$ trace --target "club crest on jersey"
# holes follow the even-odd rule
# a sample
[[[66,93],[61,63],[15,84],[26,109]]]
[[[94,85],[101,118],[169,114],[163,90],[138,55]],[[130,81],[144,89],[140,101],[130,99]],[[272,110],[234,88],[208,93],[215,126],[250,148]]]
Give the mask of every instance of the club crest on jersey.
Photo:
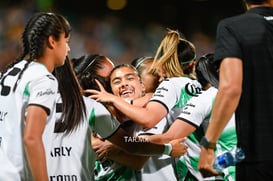
[[[185,89],[186,93],[190,95],[191,96],[198,96],[198,94],[201,94],[202,89],[201,88],[196,86],[195,84],[187,83],[185,87]]]

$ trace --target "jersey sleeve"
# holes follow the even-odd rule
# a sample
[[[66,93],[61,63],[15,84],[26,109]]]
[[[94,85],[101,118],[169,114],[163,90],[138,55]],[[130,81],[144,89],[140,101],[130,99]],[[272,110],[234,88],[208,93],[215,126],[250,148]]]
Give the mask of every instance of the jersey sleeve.
[[[168,112],[173,108],[178,100],[178,99],[175,86],[172,84],[174,83],[169,80],[171,79],[165,79],[158,87],[155,92],[150,101],[155,101],[160,103],[164,106],[165,106]]]
[[[28,104],[29,105],[37,105],[43,107],[46,111],[48,116],[54,107],[57,95],[58,89],[58,85],[57,81],[53,76],[48,74],[48,75],[43,76],[38,79],[33,80],[30,82],[26,84],[24,91],[24,96],[29,97]]]
[[[188,101],[186,105],[182,110],[182,112],[178,115],[177,119],[184,121],[196,127],[198,127],[202,124],[203,120],[206,120],[208,115],[210,115],[210,113],[209,102],[206,103],[200,99],[200,96],[204,96],[200,94],[198,97],[193,97]]]
[[[91,126],[93,131],[100,135],[101,137],[105,139],[105,138],[109,137],[117,131],[120,125],[120,124],[111,114],[106,108],[105,106],[100,103],[96,102],[95,102],[93,107],[90,112],[88,120],[89,126]]]

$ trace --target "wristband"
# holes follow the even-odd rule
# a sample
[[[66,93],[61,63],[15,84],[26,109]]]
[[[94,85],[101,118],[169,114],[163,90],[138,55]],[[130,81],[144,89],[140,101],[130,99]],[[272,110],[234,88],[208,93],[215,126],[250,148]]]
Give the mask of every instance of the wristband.
[[[172,145],[170,144],[164,144],[164,150],[163,154],[168,155],[170,155],[172,151]]]
[[[200,145],[207,149],[215,149],[216,147],[216,143],[212,142],[210,142],[204,135],[200,141]]]

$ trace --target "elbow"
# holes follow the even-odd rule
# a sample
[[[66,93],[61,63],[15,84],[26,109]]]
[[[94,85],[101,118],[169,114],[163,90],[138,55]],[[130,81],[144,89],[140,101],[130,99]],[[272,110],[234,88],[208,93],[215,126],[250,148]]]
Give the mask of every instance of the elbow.
[[[39,139],[38,139],[31,135],[24,135],[23,139],[24,145],[28,148],[30,148],[36,145],[40,142]]]
[[[141,124],[142,127],[146,129],[150,129],[154,127],[155,125],[148,122],[146,123]]]
[[[156,124],[160,121],[158,121],[155,119],[147,119],[141,123],[140,124],[143,128],[148,129],[150,129],[156,126]]]
[[[234,85],[229,85],[223,86],[219,88],[219,92],[221,90],[225,95],[231,99],[235,99],[240,98],[242,92],[242,88],[241,86],[237,86],[233,84]]]

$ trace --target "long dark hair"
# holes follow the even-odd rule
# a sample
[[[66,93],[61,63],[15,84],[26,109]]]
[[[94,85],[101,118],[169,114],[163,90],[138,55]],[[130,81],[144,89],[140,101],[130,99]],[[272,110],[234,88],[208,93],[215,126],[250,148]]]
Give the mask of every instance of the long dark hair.
[[[219,70],[213,61],[214,54],[213,53],[209,53],[204,55],[199,58],[196,64],[196,70],[195,68],[196,75],[198,80],[202,86],[203,87],[207,85],[209,83],[213,85],[213,86],[217,88],[218,87],[219,77]]]
[[[104,62],[107,57],[103,55],[95,54],[90,54],[88,55],[84,55],[78,58],[73,58],[72,61],[75,72],[81,85],[83,89],[94,89],[99,90],[99,88],[95,80],[98,80],[108,92],[112,92],[109,83],[108,77],[103,77],[99,75],[98,74],[98,70],[102,69],[103,67]]]
[[[24,67],[20,73],[16,82],[12,90],[15,91],[18,83],[23,73],[28,66],[30,62],[42,56],[44,50],[44,46],[48,43],[47,41],[49,36],[53,36],[57,40],[59,40],[62,33],[65,33],[65,37],[69,36],[71,29],[69,22],[62,16],[54,13],[46,12],[39,12],[30,18],[25,27],[22,37],[23,52],[21,54],[15,61],[7,66],[2,72],[1,76],[10,68],[15,64],[20,61],[24,59],[28,61],[28,63]]]
[[[66,131],[66,133],[70,133],[73,129],[77,127],[81,121],[85,118],[86,114],[86,109],[84,101],[81,92],[81,88],[73,69],[71,62],[67,56],[64,65],[56,68],[55,69],[53,73],[58,81],[60,94],[61,94],[62,102],[62,115],[60,119],[62,121],[57,121],[57,123],[55,126],[55,132],[61,132]]]

